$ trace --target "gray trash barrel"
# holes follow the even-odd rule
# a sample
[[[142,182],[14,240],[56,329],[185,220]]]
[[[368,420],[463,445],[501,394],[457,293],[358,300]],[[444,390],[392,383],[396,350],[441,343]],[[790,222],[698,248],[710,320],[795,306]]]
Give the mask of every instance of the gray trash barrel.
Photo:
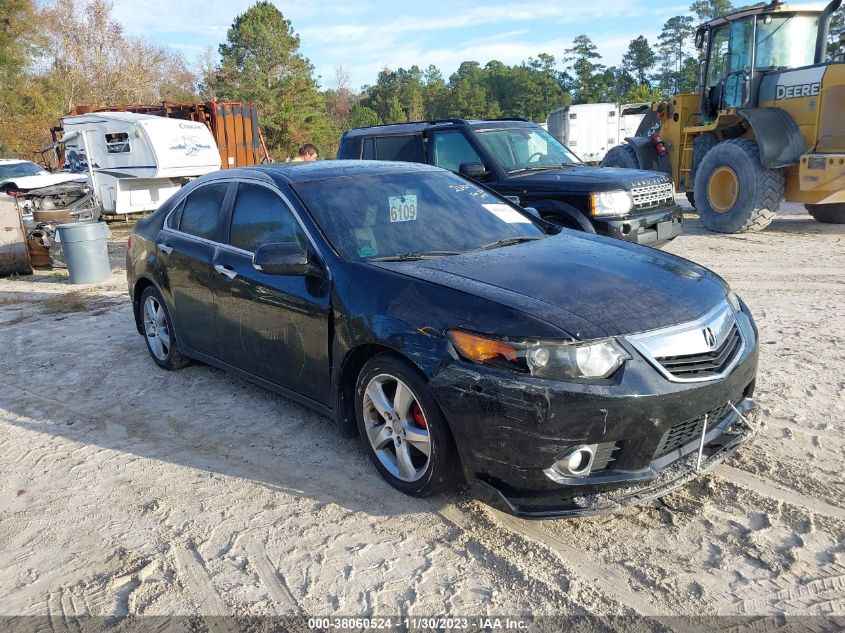
[[[61,243],[68,269],[70,282],[74,284],[96,283],[107,279],[111,273],[106,240],[112,235],[106,224],[98,221],[88,221],[57,225],[56,238]]]

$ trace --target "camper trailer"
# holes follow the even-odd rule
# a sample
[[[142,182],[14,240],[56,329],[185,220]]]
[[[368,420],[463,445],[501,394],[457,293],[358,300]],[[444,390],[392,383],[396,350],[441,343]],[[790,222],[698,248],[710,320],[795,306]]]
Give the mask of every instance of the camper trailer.
[[[567,146],[584,161],[590,163],[599,163],[610,148],[614,147],[630,136],[634,136],[645,114],[650,108],[650,104],[625,104],[600,103],[566,106],[555,109],[547,116],[548,131],[562,143]]]
[[[214,137],[221,156],[221,169],[242,167],[272,162],[263,139],[258,120],[257,106],[240,102],[224,102],[216,101],[179,103],[166,101],[158,104],[146,105],[115,105],[98,108],[82,105],[74,107],[67,116],[106,112],[131,112],[169,118],[200,122],[206,125]],[[54,141],[61,136],[61,128],[52,129]]]
[[[207,127],[202,123],[127,112],[98,112],[62,117],[63,129],[56,148],[65,171],[87,175],[102,214],[123,214],[155,210],[190,179],[220,169],[221,161],[216,142]]]

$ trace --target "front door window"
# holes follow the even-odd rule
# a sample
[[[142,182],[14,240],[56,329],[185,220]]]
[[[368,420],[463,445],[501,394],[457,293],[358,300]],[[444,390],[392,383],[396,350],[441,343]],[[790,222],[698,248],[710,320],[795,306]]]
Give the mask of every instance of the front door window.
[[[481,158],[463,134],[459,132],[442,132],[434,134],[432,155],[434,164],[438,166],[458,173],[462,163],[483,163]]]

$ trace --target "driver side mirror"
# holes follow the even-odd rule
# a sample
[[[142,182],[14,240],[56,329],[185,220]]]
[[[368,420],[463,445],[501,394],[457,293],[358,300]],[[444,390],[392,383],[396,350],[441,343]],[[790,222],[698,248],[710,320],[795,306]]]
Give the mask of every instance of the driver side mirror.
[[[490,172],[483,163],[475,162],[468,162],[466,163],[461,163],[459,167],[459,173],[462,175],[475,180],[481,180],[490,176]]]
[[[524,212],[525,211],[532,216],[536,218],[541,218],[541,216],[539,212],[536,208],[532,207],[523,207]]]
[[[307,250],[297,242],[280,242],[258,245],[253,256],[253,265],[255,269],[270,275],[303,276],[314,273],[317,269],[310,261]]]

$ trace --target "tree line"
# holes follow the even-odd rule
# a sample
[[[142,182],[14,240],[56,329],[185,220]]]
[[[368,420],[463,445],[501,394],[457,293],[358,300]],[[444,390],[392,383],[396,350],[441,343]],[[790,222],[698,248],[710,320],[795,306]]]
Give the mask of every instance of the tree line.
[[[217,51],[209,50],[192,64],[176,51],[128,34],[113,16],[109,0],[0,0],[0,155],[29,155],[49,142],[49,128],[71,107],[159,103],[163,101],[231,100],[257,104],[267,147],[275,159],[290,157],[306,141],[317,145],[325,157],[333,155],[342,130],[368,125],[450,117],[481,118],[516,116],[543,122],[550,111],[562,105],[597,102],[646,102],[697,89],[700,57],[693,45],[695,25],[735,9],[730,0],[695,0],[686,14],[669,18],[654,42],[641,35],[631,40],[619,65],[605,66],[599,47],[586,33],[575,36],[570,47],[558,53],[541,53],[520,63],[465,61],[447,78],[437,66],[382,69],[374,84],[354,89],[347,70],[338,66],[329,88],[321,89],[312,64],[300,51],[300,40],[292,25],[272,3],[261,0],[236,17]],[[831,46],[845,26],[841,9],[831,30]]]

